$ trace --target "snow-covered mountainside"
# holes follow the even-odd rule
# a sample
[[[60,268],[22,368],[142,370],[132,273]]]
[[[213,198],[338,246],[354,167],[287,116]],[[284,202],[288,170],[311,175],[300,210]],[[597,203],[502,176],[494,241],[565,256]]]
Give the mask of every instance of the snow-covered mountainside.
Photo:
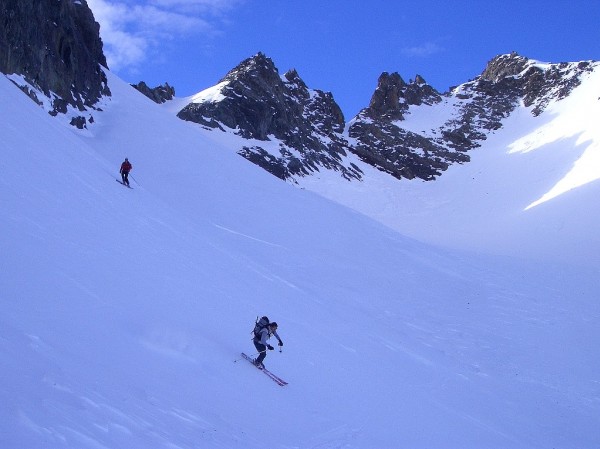
[[[598,64],[590,62],[563,64],[542,64],[513,53],[508,55],[500,55],[489,62],[483,73],[472,81],[455,88],[441,96],[419,76],[408,84],[403,81],[398,74],[383,74],[369,106],[359,113],[349,124],[349,135],[353,140],[353,152],[370,164],[399,178],[419,178],[427,180],[435,179],[452,164],[469,162],[470,151],[482,145],[491,133],[503,127],[503,121],[509,117],[519,104],[530,107],[534,115],[540,115],[549,103],[568,97],[572,90],[579,85],[581,77],[593,71]],[[412,114],[425,118],[425,121],[411,119]]]
[[[0,180],[2,250],[0,254],[0,446],[8,448],[128,449],[217,447],[272,448],[345,447],[349,448],[594,447],[600,439],[599,334],[598,266],[549,265],[443,250],[417,242],[308,191],[294,188],[252,165],[228,149],[236,135],[203,130],[176,117],[109,73],[107,78],[113,95],[91,129],[80,131],[47,114],[4,77],[0,77],[0,122],[2,127],[4,172]],[[266,365],[290,383],[282,389],[238,356],[241,351],[255,352],[249,338],[254,318],[264,313],[278,322],[283,352],[271,351]],[[132,191],[114,181],[125,155],[133,162]],[[465,184],[449,175],[447,195],[461,196]],[[528,199],[517,187],[496,200]],[[567,198],[578,209],[589,207],[588,199],[578,195]],[[537,160],[523,160],[522,171],[531,171]],[[458,213],[448,217],[457,222],[469,220]],[[530,183],[514,176],[522,189]],[[542,232],[546,221],[536,222]]]
[[[331,95],[308,89],[293,70],[281,77],[265,57],[249,59],[222,84],[191,99],[161,101],[172,97],[173,89],[129,85],[101,67],[99,59],[88,65],[111,95],[93,96],[93,123],[87,111],[81,129],[69,125],[72,116],[54,111],[56,96],[21,72],[0,75],[0,122],[3,167],[0,192],[0,448],[54,449],[341,448],[594,448],[600,441],[599,271],[597,230],[598,142],[599,75],[595,64],[543,65],[509,55],[475,81],[442,96],[428,87],[421,76],[406,84],[397,75],[384,76],[369,108],[390,125],[426,137],[438,136],[451,118],[471,114],[467,125],[486,130],[468,155],[470,163],[452,164],[436,182],[391,172],[400,166],[390,160],[387,168],[367,163],[357,146],[366,144],[366,136],[351,137]],[[284,346],[268,353],[267,367],[290,383],[282,388],[240,357],[240,351],[256,355],[249,336],[256,317],[266,315],[277,321]],[[57,43],[67,56],[69,14],[48,43],[34,32],[29,43],[43,55]],[[510,109],[482,109],[488,91],[504,83],[517,93],[504,104]],[[90,18],[85,0],[44,2],[55,13],[73,8]],[[203,114],[201,126],[175,117],[181,110],[222,114],[220,123]],[[256,162],[262,155],[295,185],[280,180],[236,154]],[[117,182],[119,166],[126,156],[133,164],[130,190]],[[5,32],[26,23],[27,15],[1,22]],[[271,93],[269,98],[224,99],[231,94]],[[1,15],[17,6],[32,7],[34,2],[10,2],[0,7]],[[43,99],[41,108],[19,89],[23,81],[31,98]],[[453,149],[443,135],[438,145]]]
[[[441,95],[418,76],[406,84],[398,74],[382,74],[370,104],[341,130],[340,115],[323,112],[308,114],[309,107],[297,98],[322,99],[321,93],[303,87],[301,95],[292,93],[271,61],[262,54],[246,60],[216,86],[190,98],[176,100],[166,107],[184,118],[223,131],[215,134],[226,146],[279,177],[348,206],[414,238],[441,245],[537,259],[579,259],[585,253],[585,260],[600,261],[600,244],[594,231],[598,217],[593,207],[580,210],[580,200],[568,201],[562,194],[586,196],[591,204],[599,192],[596,180],[600,177],[600,136],[595,121],[600,107],[599,62],[544,64],[512,53],[492,59],[480,76]],[[294,71],[295,85],[303,85]],[[201,119],[189,116],[193,109]],[[274,92],[286,100],[278,101]]]
[[[424,241],[450,247],[537,259],[567,260],[600,265],[600,239],[597,232],[598,210],[594,205],[600,196],[600,127],[596,124],[600,113],[600,67],[599,63],[547,64],[523,61],[507,72],[492,75],[488,69],[481,78],[456,88],[436,105],[410,106],[398,126],[409,132],[439,137],[448,118],[471,115],[469,126],[485,130],[475,149],[468,152],[470,162],[452,165],[434,182],[424,182],[418,179],[397,181],[381,175],[380,171],[358,165],[364,173],[361,183],[344,183],[322,170],[318,176],[302,178],[298,184],[357,210],[405,234]],[[499,83],[515,84],[511,89],[503,88],[503,92],[514,92],[502,101],[494,100],[486,107],[486,91]],[[505,59],[514,63],[519,60],[507,55]],[[540,78],[557,82],[541,82]],[[535,74],[532,78],[522,73]]]

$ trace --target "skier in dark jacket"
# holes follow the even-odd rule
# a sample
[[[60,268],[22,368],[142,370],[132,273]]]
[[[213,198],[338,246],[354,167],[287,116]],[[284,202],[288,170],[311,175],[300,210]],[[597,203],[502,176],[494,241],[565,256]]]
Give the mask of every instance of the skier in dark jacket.
[[[277,328],[278,326],[276,322],[271,322],[266,326],[261,329],[258,335],[254,337],[253,342],[256,348],[260,355],[254,360],[254,364],[259,368],[264,368],[263,360],[265,359],[267,350],[273,350],[274,348],[268,342],[269,338],[273,335],[277,338],[278,342],[278,346],[283,346],[283,342],[277,333]]]
[[[130,162],[129,163],[128,158],[125,158],[124,162],[121,164],[120,173],[122,177],[122,181],[125,185],[129,186],[128,175],[131,170],[132,170],[132,166]]]

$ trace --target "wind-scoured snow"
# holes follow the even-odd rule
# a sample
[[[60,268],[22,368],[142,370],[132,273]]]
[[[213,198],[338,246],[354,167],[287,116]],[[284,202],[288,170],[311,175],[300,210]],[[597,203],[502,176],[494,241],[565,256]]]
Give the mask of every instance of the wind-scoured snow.
[[[337,191],[348,204],[381,220],[396,215],[395,230],[341,205],[276,179],[231,151],[238,137],[184,122],[109,73],[112,100],[106,102],[89,131],[77,131],[45,113],[6,78],[0,77],[3,172],[0,178],[0,448],[56,449],[317,448],[593,448],[600,443],[599,275],[597,260],[573,247],[571,257],[529,258],[490,255],[490,246],[478,226],[490,226],[490,235],[527,247],[531,229],[540,229],[537,244],[553,251],[556,224],[557,204],[583,219],[580,229],[566,216],[562,240],[594,242],[587,220],[596,216],[594,181],[524,211],[550,191],[593,146],[580,132],[527,152],[506,150],[536,128],[525,110],[473,155],[473,163],[452,168],[435,183],[391,183],[376,175]],[[269,353],[264,364],[290,384],[281,388],[239,357],[239,352],[254,353],[249,334],[257,314],[277,320],[284,347]],[[124,156],[132,162],[131,191],[114,181]],[[405,234],[436,241],[451,250],[416,241]],[[374,210],[356,204],[369,196]],[[555,115],[545,113],[540,119],[550,122]]]

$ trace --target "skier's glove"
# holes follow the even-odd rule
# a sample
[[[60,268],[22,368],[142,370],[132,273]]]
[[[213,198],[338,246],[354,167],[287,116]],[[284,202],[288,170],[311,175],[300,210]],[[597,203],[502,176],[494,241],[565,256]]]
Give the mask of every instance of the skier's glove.
[[[282,340],[279,340],[279,342],[278,346],[281,346],[279,347],[283,346],[283,344]]]
[[[273,346],[269,345],[267,345],[267,348],[270,350],[274,350]]]

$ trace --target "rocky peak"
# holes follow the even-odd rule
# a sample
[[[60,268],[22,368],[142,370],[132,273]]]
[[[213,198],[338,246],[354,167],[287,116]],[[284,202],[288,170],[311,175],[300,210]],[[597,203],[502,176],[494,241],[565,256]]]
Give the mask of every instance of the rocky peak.
[[[514,77],[519,75],[527,68],[530,63],[528,59],[519,55],[515,52],[497,56],[490,61],[480,76],[480,79],[496,83],[500,82],[508,77]]]
[[[144,81],[141,81],[137,84],[132,84],[132,87],[139,91],[146,96],[156,103],[161,104],[173,99],[175,95],[175,89],[167,83],[163,85],[158,86],[154,88],[149,88]]]
[[[377,86],[367,109],[366,114],[372,117],[380,117],[384,116],[393,120],[402,119],[403,115],[407,108],[404,98],[403,91],[407,85],[398,73],[395,72],[391,74],[384,72],[379,77]]]
[[[414,83],[420,86],[427,84],[427,83],[423,77],[421,75],[417,74],[415,78]]]
[[[37,98],[36,90],[51,100],[51,114],[66,113],[68,105],[84,112],[88,108],[94,108],[102,96],[110,95],[106,76],[103,70],[107,65],[102,49],[102,42],[99,36],[99,26],[85,0],[2,0],[0,7],[0,71],[8,75],[15,74],[21,76],[28,85],[19,86],[36,101],[41,104],[41,99]],[[81,125],[81,119],[74,122]]]
[[[406,86],[404,94],[407,105],[417,105],[426,104],[431,105],[441,101],[441,96],[436,89],[429,85],[423,77],[417,74],[414,81],[412,81]]]
[[[288,102],[283,94],[285,90],[284,83],[271,59],[267,57],[261,52],[254,56],[243,61],[226,75],[219,83],[222,97],[219,102],[207,101],[202,101],[188,105],[177,114],[180,118],[202,124],[211,127],[239,129],[239,133],[244,137],[262,140],[268,140],[269,135],[279,136],[286,132],[287,117],[297,115],[297,105]]]
[[[380,119],[393,120],[404,120],[404,115],[408,110],[410,105],[433,104],[441,101],[441,96],[432,86],[428,85],[424,78],[420,75],[416,76],[415,80],[407,84],[397,72],[392,73],[384,72],[379,77],[377,87],[371,99],[369,106],[363,112],[367,117]]]
[[[476,90],[484,92],[489,96],[504,97],[508,95],[512,98],[514,104],[521,99],[526,107],[532,106],[532,113],[537,116],[544,110],[551,101],[560,100],[569,95],[572,90],[580,84],[580,76],[584,73],[593,70],[591,60],[577,63],[561,63],[555,64],[543,63],[520,56],[515,52],[497,56],[491,60],[484,71],[476,80]]]
[[[290,70],[284,76],[280,75],[272,60],[261,53],[245,60],[227,74],[218,85],[220,95],[216,102],[213,96],[204,100],[200,98],[195,102],[188,105],[178,113],[178,117],[212,128],[231,129],[243,137],[257,141],[254,145],[242,148],[239,153],[252,162],[283,179],[306,175],[320,166],[342,171],[344,178],[359,177],[358,171],[353,167],[344,166],[340,161],[347,144],[340,134],[345,126],[343,114],[330,93],[309,89],[296,70]]]
[[[287,85],[291,88],[300,92],[308,94],[308,88],[304,81],[300,77],[296,69],[292,69],[285,73],[284,76]]]
[[[222,82],[226,81],[235,83],[241,80],[250,80],[254,79],[262,82],[265,84],[276,85],[279,78],[278,70],[271,59],[261,52],[260,52],[255,55],[243,61],[226,75],[221,81]]]

